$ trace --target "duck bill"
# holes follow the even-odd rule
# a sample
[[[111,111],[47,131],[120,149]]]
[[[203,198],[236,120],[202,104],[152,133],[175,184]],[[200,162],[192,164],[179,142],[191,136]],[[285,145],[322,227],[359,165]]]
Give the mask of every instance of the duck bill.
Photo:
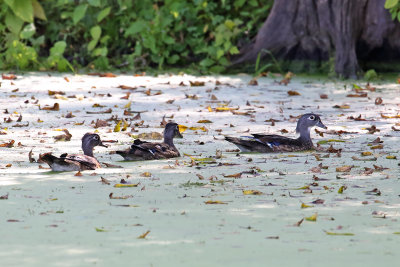
[[[183,137],[179,130],[177,131],[175,131],[175,136],[173,137],[178,138],[183,138]]]
[[[106,148],[108,147],[108,145],[107,145],[102,142],[97,146],[107,147]]]
[[[324,129],[327,129],[327,125],[326,127],[320,120],[316,125],[317,126]]]

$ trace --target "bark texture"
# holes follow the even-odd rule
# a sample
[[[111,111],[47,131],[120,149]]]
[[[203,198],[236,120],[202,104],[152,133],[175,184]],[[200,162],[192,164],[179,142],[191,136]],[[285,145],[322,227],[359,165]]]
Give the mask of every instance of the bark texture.
[[[285,59],[306,59],[320,62],[328,60],[330,55],[335,55],[335,70],[338,75],[347,78],[355,78],[360,72],[359,60],[400,58],[400,24],[391,20],[390,12],[384,9],[385,0],[275,0],[274,5],[268,18],[260,29],[253,43],[242,48],[239,57],[232,63],[254,62],[260,52],[264,49],[271,51],[275,56]]]

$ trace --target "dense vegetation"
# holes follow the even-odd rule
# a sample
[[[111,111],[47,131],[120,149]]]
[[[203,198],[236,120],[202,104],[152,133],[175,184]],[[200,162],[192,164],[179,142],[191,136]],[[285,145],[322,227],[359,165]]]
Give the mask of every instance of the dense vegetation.
[[[119,68],[138,70],[150,67],[164,68],[169,67],[189,67],[216,72],[224,71],[229,64],[231,57],[239,52],[238,44],[247,42],[256,35],[258,29],[266,18],[272,5],[273,0],[221,0],[217,1],[197,0],[169,0],[159,1],[145,0],[135,1],[113,0],[90,0],[84,1],[62,0],[49,1],[29,0],[5,0],[0,3],[0,69],[73,71],[80,68],[101,69]]]

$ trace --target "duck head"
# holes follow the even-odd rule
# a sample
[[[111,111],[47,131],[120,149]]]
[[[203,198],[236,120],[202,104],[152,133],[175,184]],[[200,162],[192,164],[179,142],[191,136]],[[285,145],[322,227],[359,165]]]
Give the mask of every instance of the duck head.
[[[297,124],[296,131],[296,132],[301,134],[302,133],[309,132],[311,128],[315,126],[318,127],[325,129],[327,129],[327,128],[322,122],[320,118],[321,117],[316,114],[312,113],[308,113],[301,116]]]
[[[107,145],[103,144],[99,135],[94,133],[86,133],[82,138],[82,148],[84,152],[84,154],[89,156],[93,157],[93,149],[95,146],[99,146],[108,147]]]
[[[164,131],[164,142],[168,143],[170,141],[174,138],[176,137],[179,138],[183,138],[179,130],[179,128],[178,124],[173,122],[170,122],[166,124]]]

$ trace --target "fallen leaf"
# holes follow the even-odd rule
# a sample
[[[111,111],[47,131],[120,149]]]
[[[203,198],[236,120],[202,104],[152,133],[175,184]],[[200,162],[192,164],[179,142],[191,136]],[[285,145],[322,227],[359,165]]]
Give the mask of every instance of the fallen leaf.
[[[372,155],[372,152],[366,151],[368,152],[361,152],[361,155],[364,156],[368,156]]]
[[[16,80],[17,78],[17,76],[13,74],[5,75],[7,74],[2,74],[2,79],[5,80]]]
[[[101,182],[103,184],[110,185],[111,184],[110,181],[105,178],[101,177],[100,183]]]
[[[344,233],[330,232],[326,231],[324,232],[328,235],[343,236],[354,236],[354,234],[352,233]]]
[[[14,146],[15,141],[13,140],[9,141],[11,142],[0,144],[0,147],[6,147],[10,148]]]
[[[197,121],[197,123],[214,123],[212,121],[208,120],[201,120]]]
[[[6,195],[4,195],[0,196],[0,200],[7,200],[9,196],[8,192]]]
[[[145,239],[146,237],[150,232],[149,230],[147,231],[138,237],[136,238],[141,239]]]
[[[350,109],[350,105],[346,104],[342,104],[344,105],[337,105],[333,106],[333,108],[344,109]]]
[[[312,205],[308,205],[304,203],[302,203],[301,206],[302,209],[307,208],[315,207]]]
[[[32,153],[33,149],[32,148],[28,154],[29,162],[32,163],[36,162],[36,161],[33,157],[33,151]]]
[[[192,81],[194,82],[190,81],[189,80],[190,86],[195,87],[204,86],[205,84],[205,82],[199,81]]]
[[[242,191],[244,195],[263,195],[264,193],[260,191],[256,190],[244,190]]]
[[[299,92],[292,90],[290,90],[287,92],[289,96],[296,96],[301,95]]]
[[[113,193],[110,193],[109,196],[110,199],[126,199],[131,198],[134,196],[132,195],[118,196],[113,196]]]
[[[145,173],[141,173],[140,176],[145,177],[150,177],[153,175],[149,172],[143,172]]]
[[[339,194],[343,194],[344,190],[348,189],[347,188],[347,186],[343,185],[339,188],[338,192]]]
[[[311,221],[315,222],[317,219],[317,213],[313,214],[313,215],[309,217],[305,217],[305,220],[310,221]]]
[[[204,202],[206,204],[229,204],[226,202],[215,200],[209,200]]]
[[[102,228],[99,228],[95,227],[96,232],[108,232],[108,231]]]
[[[352,171],[350,170],[354,167],[352,166],[340,166],[342,167],[337,167],[336,170],[336,172],[347,172]]]
[[[41,108],[39,105],[39,108],[40,110],[44,110],[55,111],[59,111],[60,108],[59,103],[54,103],[54,105],[53,106],[49,106],[47,105]]]
[[[296,223],[293,225],[299,227],[302,223],[304,220],[304,218],[303,218]]]
[[[132,187],[136,187],[141,183],[136,183],[138,184],[116,184],[113,186],[117,188]]]
[[[257,86],[258,84],[257,78],[253,78],[249,81],[248,85],[253,86]]]
[[[73,176],[83,176],[81,172],[79,171]]]
[[[384,102],[383,101],[381,97],[377,97],[375,100],[375,105],[380,105]]]

